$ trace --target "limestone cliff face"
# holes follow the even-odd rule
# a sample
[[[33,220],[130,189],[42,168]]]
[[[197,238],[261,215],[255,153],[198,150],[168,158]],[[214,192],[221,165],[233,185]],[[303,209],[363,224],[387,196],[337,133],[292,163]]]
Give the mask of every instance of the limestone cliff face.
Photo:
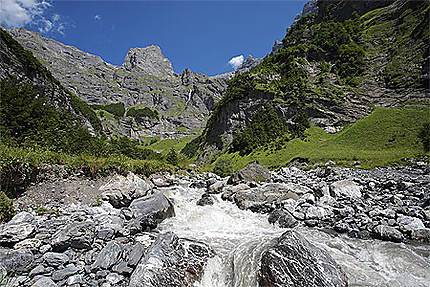
[[[215,103],[222,97],[227,85],[227,80],[233,75],[227,74],[211,77],[187,70],[180,74],[174,73],[171,63],[163,55],[160,48],[156,46],[151,46],[144,48],[133,48],[129,50],[122,66],[117,66],[104,62],[100,57],[84,52],[51,39],[46,38],[37,33],[21,28],[9,30],[10,34],[44,64],[60,82],[90,104],[100,104],[123,103],[127,111],[130,107],[140,108],[147,107],[157,111],[160,115],[158,119],[141,118],[137,120],[125,115],[119,118],[107,117],[100,117],[105,131],[108,135],[123,135],[137,138],[158,136],[163,138],[178,137],[194,133],[202,129]]]
[[[129,50],[125,58],[123,66],[126,70],[131,71],[141,72],[161,78],[170,78],[174,76],[174,72],[171,64],[169,60],[163,56],[161,49],[157,46],[153,45],[145,48],[133,48]]]

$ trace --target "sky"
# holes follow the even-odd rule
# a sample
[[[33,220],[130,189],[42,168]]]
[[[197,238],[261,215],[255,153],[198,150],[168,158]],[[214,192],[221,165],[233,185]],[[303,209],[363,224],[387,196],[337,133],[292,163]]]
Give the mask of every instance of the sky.
[[[306,1],[293,0],[263,1],[147,1],[135,1],[35,0],[0,0],[0,24],[6,27],[22,27],[39,32],[43,35],[92,54],[98,55],[105,61],[115,65],[121,65],[127,52],[131,48],[148,46],[154,44],[160,46],[164,55],[172,64],[175,72],[180,73],[186,68],[196,72],[212,75],[233,71],[249,54],[255,57],[263,57],[270,52],[275,40],[282,40],[296,15],[300,13]]]

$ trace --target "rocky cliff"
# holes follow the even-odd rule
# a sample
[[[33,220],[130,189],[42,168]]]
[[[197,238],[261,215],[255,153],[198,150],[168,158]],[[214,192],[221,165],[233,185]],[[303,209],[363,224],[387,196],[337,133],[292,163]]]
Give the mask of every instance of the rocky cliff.
[[[241,133],[254,120],[256,113],[273,106],[277,113],[290,128],[290,133],[300,131],[307,122],[321,127],[328,132],[336,132],[346,125],[369,115],[374,106],[392,107],[408,104],[428,105],[429,49],[429,3],[425,1],[318,1],[318,11],[301,17],[288,29],[280,49],[243,73],[238,73],[231,81],[224,98],[218,104],[201,138],[200,158],[207,160],[220,151],[226,150],[237,134]],[[352,6],[348,6],[348,2],[354,2]]]
[[[230,74],[221,75],[212,77],[186,70],[181,74],[174,73],[171,63],[163,55],[160,48],[156,46],[129,49],[122,66],[116,66],[105,62],[98,56],[86,53],[75,48],[44,37],[37,33],[20,28],[9,30],[9,33],[27,49],[33,52],[34,56],[39,59],[58,80],[82,99],[95,106],[98,115],[102,121],[105,133],[112,135],[118,134],[137,138],[158,136],[163,138],[168,137],[178,137],[199,131],[203,128],[210,112],[225,90]],[[119,114],[111,114],[107,108],[100,113],[108,104],[116,104],[123,105],[125,111]],[[142,116],[128,115],[127,113],[130,108],[135,111],[140,110]],[[151,111],[155,116],[146,116],[145,111]]]

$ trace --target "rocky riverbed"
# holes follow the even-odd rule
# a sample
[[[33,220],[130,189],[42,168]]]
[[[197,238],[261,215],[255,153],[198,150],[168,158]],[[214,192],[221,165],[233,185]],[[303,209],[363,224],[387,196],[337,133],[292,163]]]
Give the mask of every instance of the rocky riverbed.
[[[0,226],[0,260],[3,282],[9,281],[10,286],[209,286],[368,286],[429,286],[430,191],[429,164],[417,163],[412,166],[367,170],[327,167],[306,171],[295,168],[284,168],[273,172],[254,164],[229,178],[220,178],[214,174],[158,175],[143,179],[130,173],[126,176],[117,175],[98,181],[93,188],[95,205],[68,202],[46,206],[42,210],[37,206],[20,203],[21,211],[8,223]],[[37,189],[42,191],[43,182]]]

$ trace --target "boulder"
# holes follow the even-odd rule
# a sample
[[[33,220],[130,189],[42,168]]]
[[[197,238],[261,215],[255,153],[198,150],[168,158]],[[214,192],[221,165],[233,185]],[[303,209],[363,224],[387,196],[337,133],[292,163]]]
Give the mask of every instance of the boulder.
[[[117,175],[112,178],[109,182],[99,188],[100,191],[102,191],[101,196],[102,200],[108,201],[110,203],[116,208],[124,207],[129,205],[132,199],[140,198],[147,195],[152,190],[153,186],[149,184],[145,181],[133,173],[129,172],[127,176]]]
[[[9,222],[1,226],[0,227],[0,245],[6,245],[13,244],[23,240],[30,236],[35,230],[36,227],[33,223],[34,218],[30,213],[26,212],[20,212],[13,217]]]
[[[362,194],[361,195],[362,186],[361,186],[353,181],[347,180],[343,180],[332,183],[330,186],[330,192],[331,196],[339,198],[344,197],[345,197],[349,199],[356,199],[361,198]]]
[[[293,199],[297,200],[299,198],[299,194],[301,194],[306,191],[312,191],[305,187],[300,186],[292,184],[270,183],[260,187],[256,187],[236,192],[233,196],[233,198],[237,206],[241,209],[249,209],[256,212],[265,213],[272,211],[276,206],[281,206],[283,201],[289,199]]]
[[[154,193],[154,194],[137,199],[133,201],[130,205],[130,209],[132,213],[134,218],[138,220],[143,228],[154,228],[165,219],[170,217],[175,216],[174,209],[172,204],[167,197],[160,193]]]
[[[419,228],[421,229],[416,229],[411,232],[411,237],[414,241],[415,240],[429,244],[430,244],[430,229],[428,228]]]
[[[78,273],[79,269],[75,266],[74,265],[70,265],[65,268],[55,271],[52,274],[52,279],[55,281],[60,281],[65,279],[77,273]]]
[[[293,230],[289,230],[276,240],[273,243],[270,247],[262,253],[259,277],[259,286],[270,287],[346,287],[348,286],[346,275],[337,263],[332,258],[328,253],[316,247],[310,243],[302,236]]]
[[[265,181],[269,180],[271,176],[270,171],[268,168],[258,164],[255,162],[253,162],[243,169],[238,171],[231,176],[228,181],[228,184],[232,184],[234,185],[238,184],[242,182],[252,182],[252,181],[256,182]]]
[[[206,192],[213,194],[217,194],[222,192],[224,187],[225,187],[226,183],[225,181],[216,181],[216,182],[210,185],[209,184],[208,191]]]
[[[48,252],[43,255],[43,260],[45,261],[47,265],[51,266],[56,267],[63,265],[64,265],[69,262],[69,258],[66,254],[54,252]]]
[[[54,251],[63,251],[70,247],[77,249],[88,249],[92,246],[95,234],[95,227],[93,222],[75,222],[66,226],[62,229],[56,232],[52,237],[51,245]]]
[[[197,205],[202,206],[208,205],[212,205],[214,204],[214,200],[213,199],[208,193],[204,193],[200,199],[196,202]]]
[[[123,251],[123,246],[119,243],[112,241],[111,241],[103,248],[97,256],[95,261],[92,265],[91,268],[93,272],[98,270],[101,269],[109,269],[117,263],[121,257],[121,255]]]
[[[419,229],[425,228],[424,224],[423,223],[419,218],[408,216],[399,215],[397,219],[397,224],[398,224],[401,231],[409,233]]]
[[[203,272],[203,268],[209,258],[213,256],[213,252],[208,245],[203,243],[184,239],[180,239],[174,234],[170,232],[158,236],[155,242],[153,243],[132,274],[130,280],[129,287],[162,287],[166,286],[173,287],[192,287],[196,281],[200,280]]]
[[[374,228],[374,230],[375,234],[378,239],[396,242],[401,242],[403,238],[403,237],[402,233],[395,228],[390,226],[383,225],[379,225]]]
[[[268,219],[269,223],[273,224],[277,223],[281,228],[291,228],[295,227],[298,223],[298,222],[291,214],[291,213],[283,209],[277,209],[270,213]]]
[[[10,274],[20,274],[24,272],[28,272],[33,268],[32,264],[34,261],[34,257],[32,252],[28,250],[13,250],[4,248],[0,248],[0,266],[4,267],[5,270]]]
[[[51,279],[47,277],[41,277],[31,286],[34,287],[57,287],[58,285]]]

